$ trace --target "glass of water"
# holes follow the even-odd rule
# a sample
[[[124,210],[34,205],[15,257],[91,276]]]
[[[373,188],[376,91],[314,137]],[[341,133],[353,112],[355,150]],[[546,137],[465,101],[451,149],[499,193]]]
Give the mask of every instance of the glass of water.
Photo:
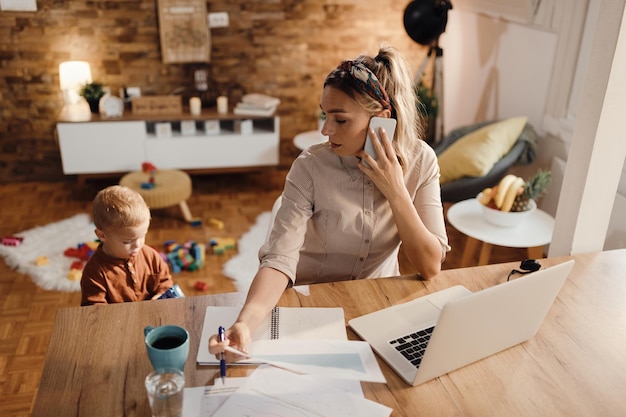
[[[145,384],[153,417],[182,417],[183,397],[183,391],[185,384],[184,372],[176,368],[162,368],[152,372],[145,378]]]

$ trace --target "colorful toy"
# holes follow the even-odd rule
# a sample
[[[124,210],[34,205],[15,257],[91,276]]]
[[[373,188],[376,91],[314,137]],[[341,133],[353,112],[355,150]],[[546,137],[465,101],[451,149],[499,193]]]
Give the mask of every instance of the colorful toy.
[[[148,182],[142,182],[141,184],[141,188],[144,189],[151,189],[155,187],[155,174],[157,170],[157,168],[152,164],[148,162],[144,162],[143,164],[142,162],[142,171],[149,174],[150,176]]]
[[[73,247],[68,248],[64,251],[64,255],[70,257],[74,257],[86,262],[90,258],[94,251],[97,247],[99,243],[94,241],[94,242],[83,243],[79,243],[76,248],[71,248]]]
[[[18,246],[22,243],[23,239],[24,238],[16,236],[10,235],[1,238],[1,243],[6,246]]]
[[[164,245],[166,253],[161,255],[168,263],[173,274],[185,270],[193,271],[203,267],[206,259],[206,248],[204,244],[199,243],[192,241],[187,242],[181,245],[173,241],[166,241]]]
[[[204,291],[208,288],[208,284],[204,282],[200,281],[196,281],[194,285],[194,289],[195,289],[198,291]]]
[[[236,240],[233,238],[220,237],[218,238],[212,238],[210,241],[210,245],[214,254],[218,254],[219,255],[223,254],[228,250],[232,250],[236,249]]]
[[[35,259],[35,264],[38,266],[43,266],[48,265],[49,262],[47,257],[45,256],[41,256]]]
[[[215,227],[220,230],[223,230],[224,226],[224,225],[223,221],[214,218],[210,218],[209,220],[209,224]]]
[[[202,221],[201,219],[196,217],[197,218],[192,218],[189,222],[192,227],[199,227],[202,225]]]
[[[74,281],[80,281],[84,264],[92,255],[99,244],[99,241],[91,241],[84,243],[80,243],[74,248],[70,247],[64,251],[64,255],[70,257],[78,258],[78,260],[72,262],[67,278]],[[46,257],[41,257],[36,260],[37,265],[41,265],[38,262],[40,258],[44,258]],[[47,259],[44,260],[47,264]]]
[[[82,270],[74,269],[70,269],[67,278],[73,281],[80,281],[82,276]]]

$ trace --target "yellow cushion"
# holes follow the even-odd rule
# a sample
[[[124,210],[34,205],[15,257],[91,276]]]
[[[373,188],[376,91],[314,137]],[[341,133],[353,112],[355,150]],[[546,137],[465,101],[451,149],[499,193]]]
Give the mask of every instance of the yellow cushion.
[[[474,131],[462,137],[442,152],[438,159],[441,173],[440,180],[441,185],[465,176],[478,177],[486,175],[501,158],[508,153],[520,135],[527,121],[527,117],[514,117],[490,124]]]

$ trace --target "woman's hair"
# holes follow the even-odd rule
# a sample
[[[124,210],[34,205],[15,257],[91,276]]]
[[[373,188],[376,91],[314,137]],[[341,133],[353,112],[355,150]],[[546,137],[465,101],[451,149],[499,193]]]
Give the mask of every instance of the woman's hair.
[[[413,157],[415,150],[414,141],[423,138],[423,129],[421,117],[417,110],[417,96],[414,89],[414,84],[408,63],[395,48],[383,45],[375,57],[361,55],[351,61],[345,61],[328,75],[324,83],[324,87],[329,86],[337,89],[345,93],[352,98],[366,111],[372,115],[379,113],[387,106],[385,95],[391,108],[391,117],[397,119],[397,125],[393,144],[400,161],[403,166],[405,161]],[[369,88],[364,88],[364,83],[357,78],[363,78],[350,70],[353,66],[359,68],[365,67],[376,77],[370,77],[367,83]],[[380,83],[382,94],[377,94],[372,92],[368,85]]]
[[[127,187],[117,185],[108,187],[100,191],[96,196],[93,203],[93,220],[97,229],[106,230],[110,228],[131,227],[135,227],[140,225],[150,219],[150,211],[143,198],[139,193]]]

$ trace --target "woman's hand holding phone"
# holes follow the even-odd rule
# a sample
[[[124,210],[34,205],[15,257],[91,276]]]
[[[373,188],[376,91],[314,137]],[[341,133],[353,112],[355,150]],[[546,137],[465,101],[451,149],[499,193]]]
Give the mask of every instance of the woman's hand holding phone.
[[[367,153],[375,160],[377,160],[378,156],[375,150],[371,139],[369,133],[369,128],[373,129],[380,143],[382,144],[382,140],[380,134],[380,128],[383,127],[387,136],[391,142],[394,136],[396,125],[396,119],[391,118],[373,117],[370,120],[368,131],[365,141],[364,150]],[[366,167],[371,168],[364,159],[363,163]]]

